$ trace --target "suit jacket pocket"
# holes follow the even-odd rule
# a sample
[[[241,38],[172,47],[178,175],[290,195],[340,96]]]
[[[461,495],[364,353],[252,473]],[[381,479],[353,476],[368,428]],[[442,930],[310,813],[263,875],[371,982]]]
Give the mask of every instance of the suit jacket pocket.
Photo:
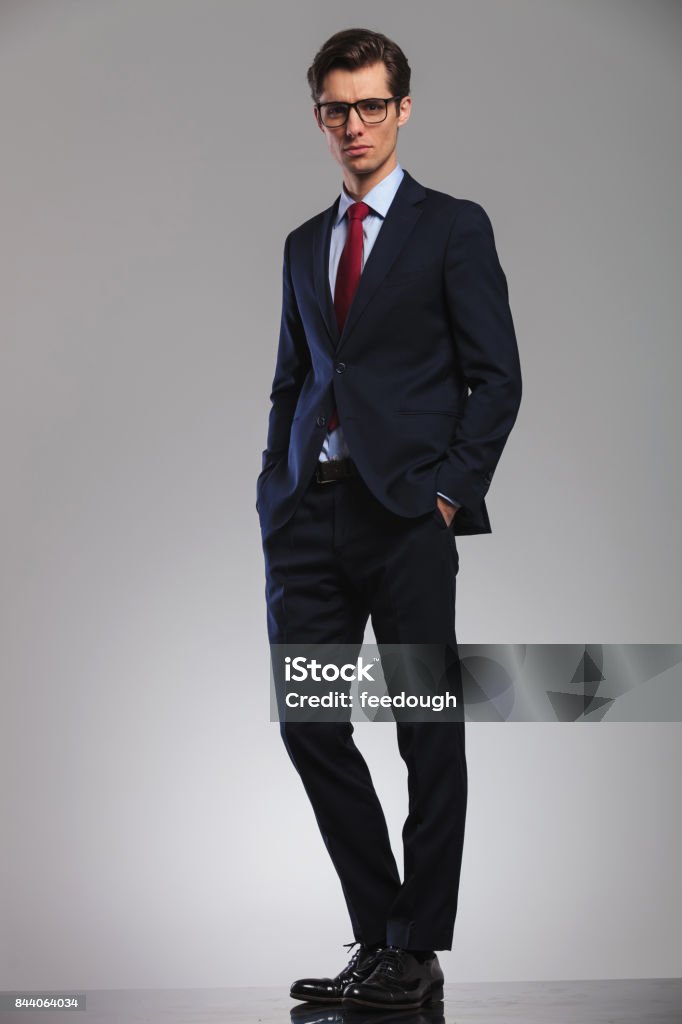
[[[391,271],[386,277],[382,287],[405,287],[414,283],[440,281],[439,274],[430,268],[425,268],[391,274]]]
[[[262,453],[262,468],[259,474],[258,480],[282,459],[288,452],[282,452],[272,453],[265,449]]]

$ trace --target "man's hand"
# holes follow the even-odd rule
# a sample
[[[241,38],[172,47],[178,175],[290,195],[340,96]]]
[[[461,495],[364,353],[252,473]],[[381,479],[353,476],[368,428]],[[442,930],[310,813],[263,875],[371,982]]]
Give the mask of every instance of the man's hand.
[[[457,510],[458,509],[437,495],[436,498],[438,508],[443,516],[448,527],[452,524]]]

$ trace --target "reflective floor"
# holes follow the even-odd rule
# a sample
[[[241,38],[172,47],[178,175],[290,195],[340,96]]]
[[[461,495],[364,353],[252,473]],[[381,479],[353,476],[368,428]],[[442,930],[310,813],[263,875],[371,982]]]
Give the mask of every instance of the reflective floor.
[[[401,1024],[544,1024],[679,1024],[682,1020],[682,979],[636,979],[595,981],[477,984],[451,984],[445,986],[445,1002],[423,1010],[390,1012],[309,1005],[295,1002],[279,989],[146,990],[86,992],[86,1010],[67,1013],[60,1011],[0,1011],[0,1024],[58,1024],[64,1020],[79,1024],[210,1024],[388,1024],[395,1021]]]

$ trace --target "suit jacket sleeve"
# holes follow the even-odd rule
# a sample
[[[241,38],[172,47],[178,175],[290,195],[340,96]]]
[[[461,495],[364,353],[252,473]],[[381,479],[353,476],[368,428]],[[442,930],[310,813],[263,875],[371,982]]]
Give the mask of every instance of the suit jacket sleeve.
[[[288,452],[291,426],[301,387],[311,366],[310,354],[292,283],[290,267],[290,234],[284,245],[282,307],[279,340],[275,372],[270,395],[271,406],[268,425],[267,446],[262,455],[263,468]]]
[[[518,413],[522,387],[518,349],[508,298],[507,281],[498,259],[491,222],[482,206],[466,199],[453,224],[448,241],[444,269],[444,283],[456,354],[462,375],[470,391],[464,403],[464,412],[458,421],[454,439],[438,469],[436,480],[438,490],[455,497],[466,507],[475,508],[481,504],[489,487],[496,466]]]

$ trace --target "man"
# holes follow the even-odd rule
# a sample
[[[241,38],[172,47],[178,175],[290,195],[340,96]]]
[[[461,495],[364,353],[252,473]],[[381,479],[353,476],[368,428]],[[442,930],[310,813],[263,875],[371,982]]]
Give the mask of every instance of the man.
[[[370,617],[378,644],[445,644],[455,648],[455,586],[459,563],[456,536],[492,532],[484,498],[520,406],[521,374],[506,280],[499,262],[489,218],[481,205],[423,187],[397,162],[397,134],[411,114],[410,67],[400,47],[380,33],[351,28],[333,35],[321,48],[308,72],[316,122],[343,174],[343,190],[332,206],[289,233],[284,246],[282,316],[267,439],[256,490],[265,559],[269,643],[361,644]],[[357,946],[349,964],[335,977],[302,979],[291,986],[293,998],[392,1008],[420,1006],[442,997],[443,975],[435,952],[452,948],[467,801],[464,720],[456,722],[397,722],[398,747],[408,771],[409,813],[403,830],[404,878],[399,877],[383,815],[366,763],[353,742],[351,721],[281,722],[282,739],[303,783],[342,886]]]

